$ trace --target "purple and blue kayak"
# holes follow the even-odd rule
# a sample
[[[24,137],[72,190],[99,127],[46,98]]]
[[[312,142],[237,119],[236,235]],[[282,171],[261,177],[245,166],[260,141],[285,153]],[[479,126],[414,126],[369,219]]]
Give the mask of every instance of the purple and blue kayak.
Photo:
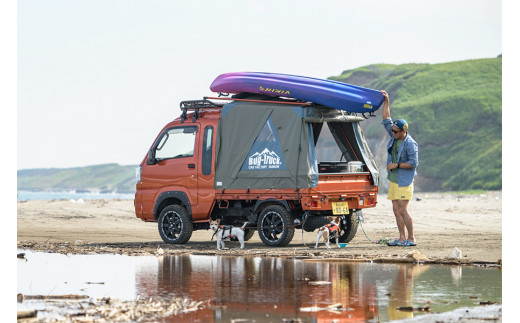
[[[246,92],[264,94],[280,97],[288,97],[300,100],[308,101],[333,108],[358,113],[364,113],[376,111],[381,106],[384,101],[384,95],[379,91],[334,81],[300,76],[270,73],[250,72],[237,72],[223,74],[217,77],[210,86],[211,91],[215,92],[232,93]]]

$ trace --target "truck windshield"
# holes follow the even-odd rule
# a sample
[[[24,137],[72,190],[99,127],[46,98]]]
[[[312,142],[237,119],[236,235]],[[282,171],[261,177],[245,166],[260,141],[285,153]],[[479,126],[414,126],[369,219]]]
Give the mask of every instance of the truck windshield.
[[[189,157],[193,156],[196,135],[197,133],[197,127],[190,126],[188,127],[178,127],[169,129],[163,133],[155,148],[155,158],[159,160],[173,158]]]

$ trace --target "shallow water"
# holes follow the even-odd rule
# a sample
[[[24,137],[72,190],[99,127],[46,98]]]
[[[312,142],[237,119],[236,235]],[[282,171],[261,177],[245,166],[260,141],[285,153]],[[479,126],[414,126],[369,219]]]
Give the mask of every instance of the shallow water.
[[[397,307],[414,307],[431,306],[430,312],[443,312],[462,307],[478,306],[479,301],[502,302],[501,269],[464,266],[350,263],[259,257],[201,256],[190,255],[180,256],[66,255],[18,250],[25,252],[27,260],[18,259],[18,279],[17,292],[26,295],[48,295],[81,294],[94,298],[107,297],[130,300],[140,297],[186,297],[195,301],[211,300],[212,307],[163,320],[168,321],[230,322],[231,318],[279,322],[284,319],[300,318],[304,322],[339,319],[386,321],[426,314],[418,312],[397,311]],[[25,301],[18,304],[18,309],[45,309],[53,305],[43,301]],[[339,302],[344,310],[334,311],[325,308]]]

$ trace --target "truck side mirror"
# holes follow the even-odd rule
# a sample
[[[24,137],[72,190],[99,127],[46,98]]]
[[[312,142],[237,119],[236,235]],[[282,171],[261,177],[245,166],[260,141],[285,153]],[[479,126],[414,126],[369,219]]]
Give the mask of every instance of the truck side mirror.
[[[147,164],[149,165],[153,165],[157,163],[157,159],[155,157],[155,151],[152,147],[149,151],[147,160]]]

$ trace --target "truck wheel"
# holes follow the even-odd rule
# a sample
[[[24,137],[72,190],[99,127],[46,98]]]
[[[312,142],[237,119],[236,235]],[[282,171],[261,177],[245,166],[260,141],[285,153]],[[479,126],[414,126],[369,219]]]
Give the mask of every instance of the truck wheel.
[[[251,229],[245,229],[244,232],[244,241],[247,241],[251,239],[255,232],[255,230]],[[230,241],[239,241],[238,238],[234,237],[230,238]]]
[[[345,215],[340,222],[341,231],[338,239],[340,243],[345,243],[349,242],[353,239],[357,232],[358,225],[357,218],[357,214],[361,215],[362,210],[359,210],[355,212],[350,212],[350,214]],[[335,237],[330,240],[335,243]]]
[[[268,246],[282,247],[290,243],[294,235],[293,218],[291,214],[282,206],[278,205],[272,205],[265,208],[260,214],[258,224],[258,233],[263,243]]]
[[[253,236],[255,232],[255,230],[251,229],[245,229],[245,231],[244,240],[246,241],[250,240]]]
[[[311,215],[306,218],[303,224],[303,229],[307,232],[312,232],[317,229],[331,222],[330,221],[329,216],[325,216]]]
[[[158,223],[159,234],[165,243],[176,244],[184,244],[190,239],[193,231],[193,226],[191,221],[188,216],[186,209],[180,205],[169,205],[163,209],[159,216]]]
[[[245,229],[244,232],[244,241],[246,241],[250,240],[253,235],[254,235],[255,231],[256,230],[250,229]],[[230,238],[230,241],[239,241],[238,238],[234,237]]]

